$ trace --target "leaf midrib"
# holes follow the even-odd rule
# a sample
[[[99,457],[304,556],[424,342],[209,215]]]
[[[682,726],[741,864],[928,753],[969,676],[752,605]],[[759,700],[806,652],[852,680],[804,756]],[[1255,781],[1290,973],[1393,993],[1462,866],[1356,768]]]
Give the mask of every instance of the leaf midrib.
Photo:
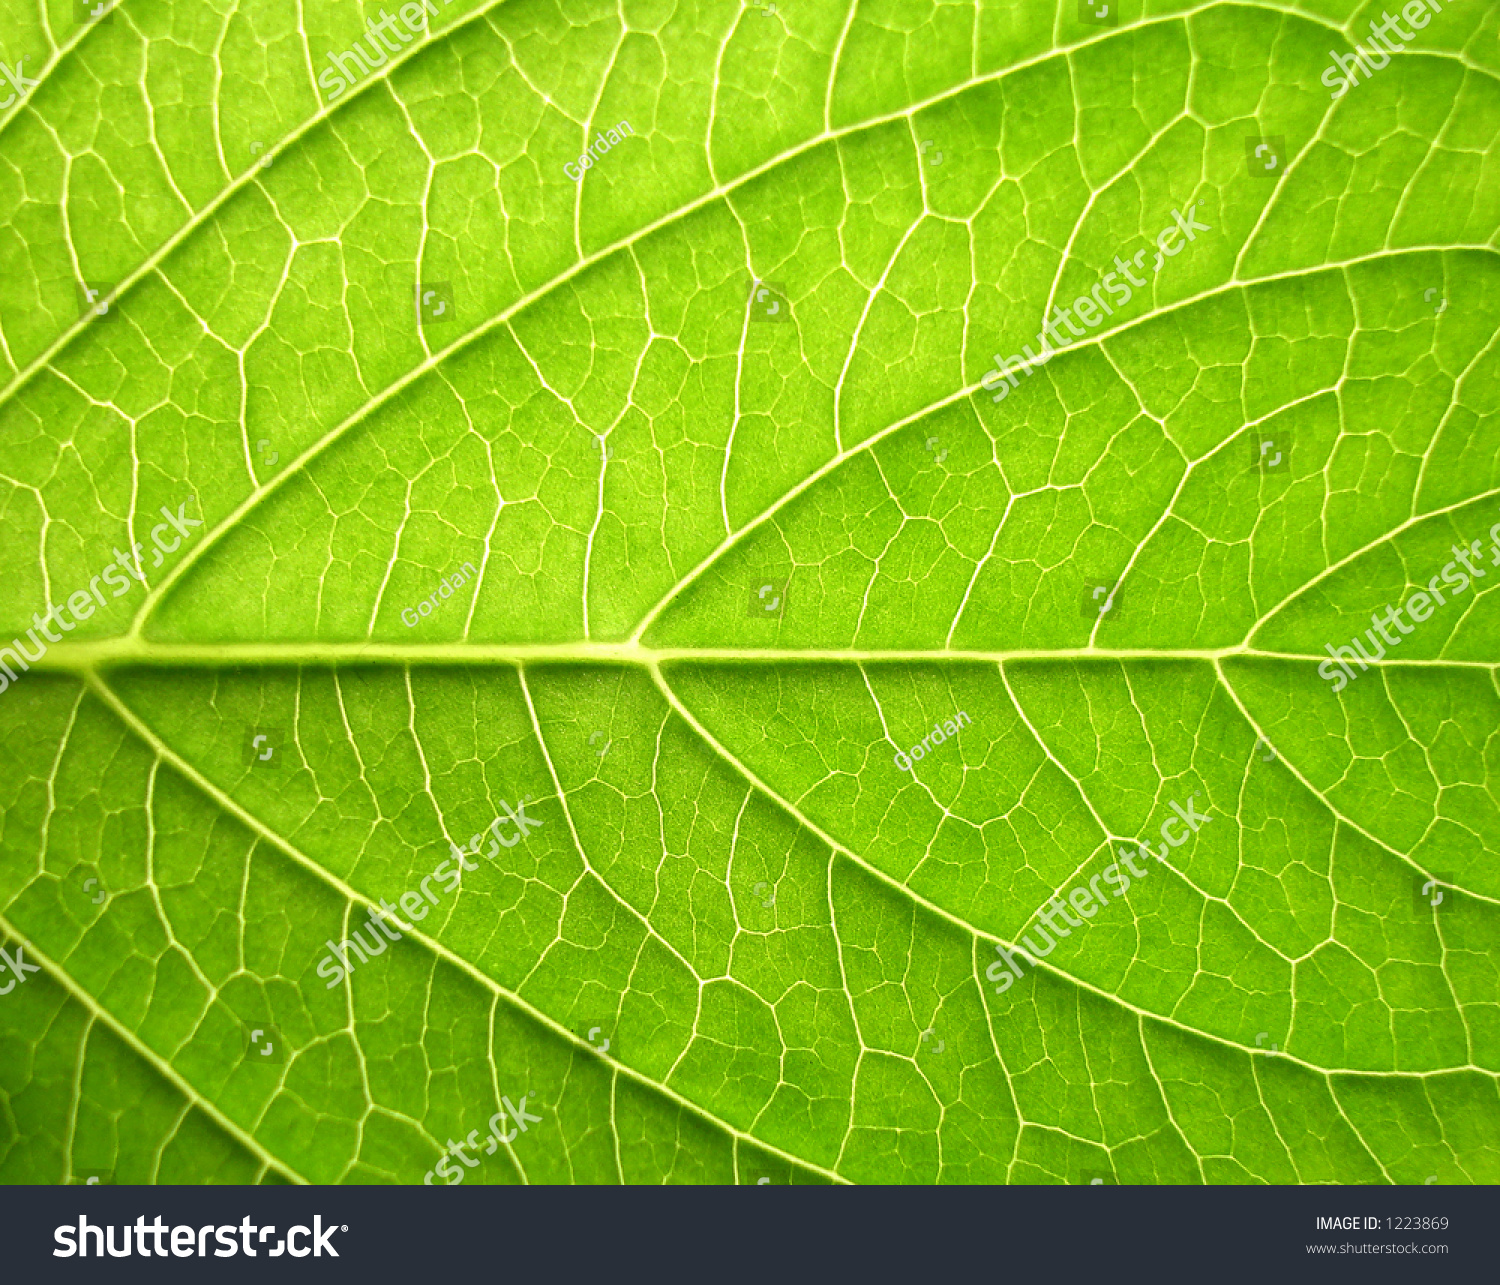
[[[553,644],[523,644],[458,641],[426,643],[340,642],[161,643],[115,637],[94,642],[55,644],[31,669],[80,674],[128,666],[203,667],[260,664],[269,667],[375,665],[503,665],[519,667],[549,663],[654,665],[685,661],[782,664],[819,663],[950,663],[1188,661],[1216,662],[1234,658],[1307,663],[1326,662],[1326,653],[1265,650],[1241,644],[1221,648],[1079,647],[1004,649],[891,649],[764,647],[650,647],[643,644],[581,641]],[[1406,658],[1391,653],[1366,663],[1377,670],[1436,668],[1497,671],[1500,661]]]

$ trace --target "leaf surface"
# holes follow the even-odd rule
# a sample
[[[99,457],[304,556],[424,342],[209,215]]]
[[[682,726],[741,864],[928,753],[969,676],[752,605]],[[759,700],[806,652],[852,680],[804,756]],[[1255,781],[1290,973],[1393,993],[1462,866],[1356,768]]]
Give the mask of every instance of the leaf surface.
[[[1500,1180],[1500,441],[1499,54],[1495,13],[1455,2],[1385,69],[1332,102],[1319,76],[1379,12],[1368,5],[1127,4],[1118,28],[1081,22],[1079,8],[886,0],[856,5],[461,3],[331,105],[313,78],[380,7],[125,2],[108,24],[79,28],[57,3],[8,23],[5,52],[41,83],[0,117],[0,531],[8,569],[0,638],[20,637],[140,543],[141,572],[0,693],[0,931],[43,970],[0,999],[0,1173],[5,1181],[420,1182],[447,1147],[525,1095],[542,1120],[463,1173],[469,1182],[1492,1182]],[[1088,886],[1190,802],[1210,819],[996,993],[997,949],[1034,941],[1048,900]],[[1449,596],[1339,693],[1318,672],[1330,653],[1434,581]],[[1098,319],[996,401],[994,369],[1078,298]],[[522,798],[540,827],[445,888],[423,878]],[[330,987],[317,967],[378,905],[416,893],[388,947]],[[152,530],[184,504],[203,524],[153,564]],[[118,286],[108,317],[80,315],[78,282]],[[1154,263],[1160,235],[1194,210],[1200,229]],[[1471,544],[1476,573],[1461,593],[1443,575]],[[625,121],[578,183],[563,170]],[[1275,140],[1275,171],[1256,174],[1259,140]]]

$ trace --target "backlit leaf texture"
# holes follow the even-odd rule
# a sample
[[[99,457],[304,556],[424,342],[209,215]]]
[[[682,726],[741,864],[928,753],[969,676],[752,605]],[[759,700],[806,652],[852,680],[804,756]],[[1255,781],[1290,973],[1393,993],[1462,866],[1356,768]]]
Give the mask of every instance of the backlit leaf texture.
[[[447,1147],[523,1097],[541,1120],[463,1172],[466,1182],[1451,1183],[1500,1182],[1500,568],[1489,560],[1500,513],[1500,17],[1480,0],[1444,2],[1400,54],[1335,100],[1323,73],[1382,17],[1379,4],[1125,1],[1107,23],[1092,2],[434,0],[428,26],[332,103],[315,79],[383,7],[316,0],[128,0],[94,23],[60,0],[0,10],[2,61],[36,83],[0,112],[0,644],[20,636],[182,505],[204,523],[0,692],[0,939],[40,968],[0,998],[0,1181],[421,1183]],[[985,975],[1049,901],[1095,876],[1191,799],[1212,819],[1000,995]],[[327,950],[521,799],[542,826],[475,869],[384,951],[331,989],[315,971]],[[992,372],[1121,256],[1147,284],[997,402]],[[1477,542],[1473,581],[1337,694],[1318,666]],[[1192,206],[1203,230],[1153,270],[1158,234]],[[964,726],[906,770],[896,757],[963,710]],[[109,314],[84,312],[82,286],[108,286]]]

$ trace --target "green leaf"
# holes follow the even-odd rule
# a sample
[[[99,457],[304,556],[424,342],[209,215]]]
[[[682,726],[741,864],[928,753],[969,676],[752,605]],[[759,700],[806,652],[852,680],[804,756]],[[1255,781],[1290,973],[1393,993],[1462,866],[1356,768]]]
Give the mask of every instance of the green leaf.
[[[314,80],[381,7],[125,2],[108,23],[80,26],[58,0],[8,23],[3,54],[40,83],[0,115],[0,525],[7,570],[0,639],[47,651],[0,690],[0,944],[38,967],[0,997],[0,1178],[9,1182],[422,1182],[455,1140],[480,1153],[443,1163],[470,1182],[1497,1182],[1500,1172],[1500,503],[1499,18],[1479,4],[1445,4],[1404,53],[1333,101],[1322,73],[1379,17],[1378,5],[1123,4],[1116,27],[1085,22],[1089,7],[887,1],[845,5],[455,3],[332,104]],[[1443,600],[1336,692],[1329,654],[1435,580]],[[999,392],[995,368],[1088,295],[1076,340]],[[319,969],[384,900],[398,937],[329,985]],[[490,858],[483,835],[523,799],[531,830]],[[1050,897],[1087,916],[1035,959]],[[1123,850],[1145,840],[1163,853],[1117,895]],[[458,882],[433,873],[473,834],[479,850]],[[1167,847],[1174,805],[1209,818]],[[81,286],[107,287],[108,314],[84,313]],[[1443,577],[1472,543],[1473,583]],[[996,991],[1002,946],[1023,974]]]

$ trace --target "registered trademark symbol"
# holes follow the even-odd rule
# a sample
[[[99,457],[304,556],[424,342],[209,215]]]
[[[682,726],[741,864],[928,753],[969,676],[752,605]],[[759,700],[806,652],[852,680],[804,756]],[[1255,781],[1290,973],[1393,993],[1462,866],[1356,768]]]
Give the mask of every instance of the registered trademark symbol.
[[[343,1225],[340,1229],[344,1232],[347,1232],[349,1229],[347,1225]]]

